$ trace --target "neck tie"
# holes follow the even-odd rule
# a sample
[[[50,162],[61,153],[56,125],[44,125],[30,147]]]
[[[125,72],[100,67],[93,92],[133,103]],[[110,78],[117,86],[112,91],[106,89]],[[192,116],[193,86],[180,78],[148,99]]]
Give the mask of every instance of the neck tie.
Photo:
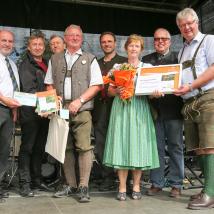
[[[5,58],[7,67],[10,74],[10,75],[12,82],[14,91],[19,91],[18,85],[14,74],[10,63],[8,58]]]

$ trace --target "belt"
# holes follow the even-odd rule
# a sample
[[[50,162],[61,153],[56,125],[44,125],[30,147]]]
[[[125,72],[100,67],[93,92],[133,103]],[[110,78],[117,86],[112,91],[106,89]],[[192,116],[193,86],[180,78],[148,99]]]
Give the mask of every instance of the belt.
[[[10,110],[10,108],[9,107],[4,105],[0,103],[0,108],[2,108]]]
[[[196,95],[185,100],[184,99],[184,103],[190,102],[189,103],[199,98],[203,95],[209,92],[213,91],[214,93],[214,88],[212,88],[205,91],[201,91],[203,92]]]

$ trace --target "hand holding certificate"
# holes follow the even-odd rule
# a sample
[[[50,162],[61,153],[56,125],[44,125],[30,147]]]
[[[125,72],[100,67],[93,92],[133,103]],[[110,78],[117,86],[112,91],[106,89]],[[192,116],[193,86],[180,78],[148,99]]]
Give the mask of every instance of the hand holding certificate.
[[[168,94],[173,93],[173,91],[179,87],[181,82],[181,77],[182,65],[180,64],[174,64],[172,65],[163,65],[159,66],[145,67],[141,68],[141,70],[138,76],[137,81],[135,92],[136,95],[149,95],[156,91],[162,92]]]
[[[50,90],[41,92],[37,92],[36,94],[27,93],[19,92],[14,92],[14,99],[16,99],[21,105],[28,106],[36,107],[36,111],[39,115],[44,116],[48,116],[50,113],[58,111],[59,108],[58,103],[58,98],[56,94],[56,90],[54,89]]]

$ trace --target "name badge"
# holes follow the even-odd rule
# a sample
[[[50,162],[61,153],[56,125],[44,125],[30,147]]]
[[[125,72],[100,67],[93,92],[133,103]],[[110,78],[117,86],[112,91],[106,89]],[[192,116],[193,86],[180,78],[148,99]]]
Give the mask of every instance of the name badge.
[[[67,119],[65,120],[69,119],[69,110],[67,109],[60,109],[60,117],[63,119]]]

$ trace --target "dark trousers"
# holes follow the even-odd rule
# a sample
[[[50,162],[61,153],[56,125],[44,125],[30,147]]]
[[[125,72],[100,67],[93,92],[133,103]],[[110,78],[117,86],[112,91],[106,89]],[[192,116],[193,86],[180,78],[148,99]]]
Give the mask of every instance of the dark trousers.
[[[106,103],[99,102],[98,110],[96,112],[96,106],[95,109],[94,114],[96,114],[96,118],[94,121],[94,133],[95,137],[96,155],[99,162],[102,166],[102,170],[101,174],[103,178],[110,178],[114,179],[114,173],[115,175],[113,168],[105,167],[107,166],[102,165],[103,158],[105,146],[106,137],[107,133],[110,116],[112,102]]]
[[[184,167],[183,144],[183,121],[179,119],[175,120],[163,120],[159,118],[155,121],[156,130],[157,142],[159,158],[160,166],[161,167],[151,170],[150,174],[150,178],[152,183],[155,187],[163,188],[165,183],[165,154],[166,142],[167,144],[167,149],[169,156],[169,172],[167,176],[169,185],[172,187],[181,188],[183,183],[184,173]]]
[[[20,147],[20,148],[18,160],[18,164],[20,183],[21,185],[28,184],[32,181],[35,185],[39,185],[41,182],[41,166],[45,151],[45,146],[47,138],[48,130],[49,120],[45,118],[39,118],[41,119],[29,121],[22,124],[21,123],[22,137],[21,135],[22,143]]]
[[[10,153],[10,144],[12,139],[13,129],[13,124],[11,110],[0,106],[0,184],[3,177],[6,169],[7,169],[9,153]]]

